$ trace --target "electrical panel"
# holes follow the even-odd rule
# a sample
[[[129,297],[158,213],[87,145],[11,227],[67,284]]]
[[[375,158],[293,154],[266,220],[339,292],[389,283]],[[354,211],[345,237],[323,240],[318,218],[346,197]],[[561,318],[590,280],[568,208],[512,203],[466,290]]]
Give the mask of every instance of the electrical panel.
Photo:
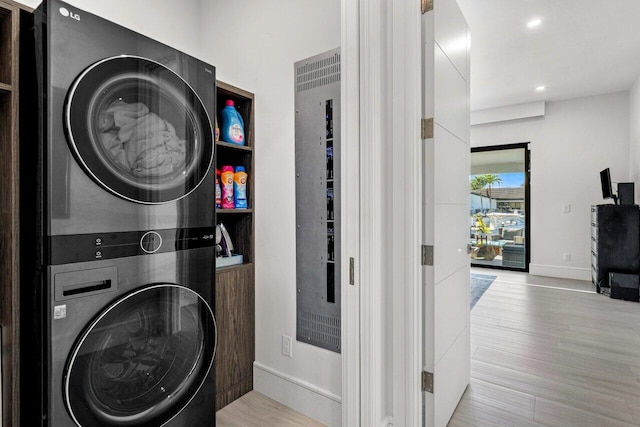
[[[295,150],[296,172],[296,242],[297,340],[337,352],[341,351],[340,242],[341,231],[340,224],[340,49],[330,51],[295,63]]]

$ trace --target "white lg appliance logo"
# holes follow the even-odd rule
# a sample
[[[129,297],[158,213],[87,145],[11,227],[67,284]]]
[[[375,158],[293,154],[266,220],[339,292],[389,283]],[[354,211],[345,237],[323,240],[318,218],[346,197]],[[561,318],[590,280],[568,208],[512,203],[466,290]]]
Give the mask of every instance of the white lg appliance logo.
[[[71,12],[67,9],[63,7],[62,6],[59,10],[59,11],[63,16],[71,18],[75,20],[80,21],[80,17],[78,14]]]

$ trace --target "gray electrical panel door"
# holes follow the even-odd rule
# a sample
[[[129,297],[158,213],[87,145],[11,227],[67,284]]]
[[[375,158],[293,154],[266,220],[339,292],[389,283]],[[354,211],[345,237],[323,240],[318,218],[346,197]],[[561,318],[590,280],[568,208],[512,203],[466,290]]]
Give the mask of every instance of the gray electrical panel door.
[[[295,111],[296,214],[297,340],[337,352],[341,350],[340,238],[341,234],[340,219],[340,50],[336,49],[295,63]]]

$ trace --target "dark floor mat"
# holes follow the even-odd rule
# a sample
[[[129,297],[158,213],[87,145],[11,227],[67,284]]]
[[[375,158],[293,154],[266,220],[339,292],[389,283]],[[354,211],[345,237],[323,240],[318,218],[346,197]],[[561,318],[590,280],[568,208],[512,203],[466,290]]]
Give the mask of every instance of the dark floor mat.
[[[477,274],[471,273],[470,285],[471,293],[470,308],[472,309],[485,292],[490,286],[497,277],[498,276],[491,275]]]

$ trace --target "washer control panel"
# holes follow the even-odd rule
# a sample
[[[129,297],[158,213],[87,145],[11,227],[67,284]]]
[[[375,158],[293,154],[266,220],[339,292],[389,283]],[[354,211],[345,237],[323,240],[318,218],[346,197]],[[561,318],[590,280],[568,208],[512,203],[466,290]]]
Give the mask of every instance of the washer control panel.
[[[168,252],[213,246],[215,246],[215,227],[203,227],[199,228],[154,230],[144,231],[103,233],[74,235],[50,236],[49,241],[49,265],[54,265],[95,260]]]

